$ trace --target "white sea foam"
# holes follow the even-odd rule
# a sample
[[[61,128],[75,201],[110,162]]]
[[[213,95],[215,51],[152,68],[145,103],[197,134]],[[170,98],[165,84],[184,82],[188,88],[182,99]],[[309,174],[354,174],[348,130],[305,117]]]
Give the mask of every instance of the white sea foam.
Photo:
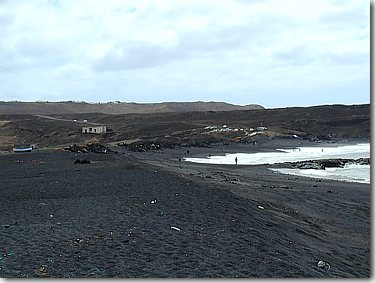
[[[186,161],[199,163],[218,164],[235,164],[235,159],[237,156],[239,165],[251,165],[270,164],[286,162],[292,162],[310,160],[338,158],[344,158],[353,159],[369,157],[370,155],[370,143],[360,143],[362,144],[340,146],[318,147],[298,147],[294,149],[278,149],[274,152],[243,153],[226,154],[225,156],[213,156],[205,158],[185,158]]]
[[[279,168],[276,169],[274,168],[269,169],[271,170],[285,174],[296,175],[300,176],[316,178],[337,180],[342,181],[353,182],[366,183],[370,183],[370,165],[347,164],[342,168],[326,168],[325,170],[309,169],[301,169]]]
[[[324,159],[341,158],[351,159],[366,158],[370,157],[370,143],[360,143],[362,144],[340,146],[304,147],[300,147],[293,149],[278,149],[274,152],[243,153],[227,154],[224,156],[213,156],[205,158],[185,158],[186,161],[199,163],[218,164],[223,164],[234,165],[237,156],[239,165],[249,165],[272,164],[277,163]],[[305,169],[298,169],[280,168],[271,170],[282,173],[303,176],[338,180],[355,182],[370,183],[370,165],[346,164],[345,168],[326,168],[325,170]]]

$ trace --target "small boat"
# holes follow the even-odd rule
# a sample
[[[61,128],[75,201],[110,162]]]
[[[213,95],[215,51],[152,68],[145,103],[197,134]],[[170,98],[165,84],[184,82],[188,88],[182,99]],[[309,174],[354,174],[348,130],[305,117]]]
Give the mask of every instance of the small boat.
[[[34,149],[31,147],[27,147],[29,148],[13,148],[13,152],[17,153],[26,152],[30,152]]]

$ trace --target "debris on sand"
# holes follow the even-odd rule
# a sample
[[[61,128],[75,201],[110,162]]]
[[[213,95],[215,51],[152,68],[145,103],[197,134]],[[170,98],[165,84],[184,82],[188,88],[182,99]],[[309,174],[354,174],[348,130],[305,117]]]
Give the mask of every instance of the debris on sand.
[[[78,238],[74,240],[74,243],[79,244],[83,243],[84,241],[84,239],[82,238]]]
[[[330,269],[330,264],[321,260],[319,262],[318,260],[317,266],[320,268],[328,270]]]
[[[101,274],[101,272],[98,268],[95,267],[91,269],[88,271],[89,276],[90,275],[96,275]]]
[[[76,159],[74,162],[74,164],[91,164],[91,161],[87,159]]]
[[[96,153],[106,154],[112,152],[112,151],[110,148],[103,145],[99,143],[89,143],[91,144],[79,145],[73,144],[68,147],[64,148],[64,150],[80,153],[80,152],[85,153],[91,152]]]
[[[47,265],[43,265],[39,267],[36,272],[38,276],[43,277],[47,276],[48,274],[48,269]]]

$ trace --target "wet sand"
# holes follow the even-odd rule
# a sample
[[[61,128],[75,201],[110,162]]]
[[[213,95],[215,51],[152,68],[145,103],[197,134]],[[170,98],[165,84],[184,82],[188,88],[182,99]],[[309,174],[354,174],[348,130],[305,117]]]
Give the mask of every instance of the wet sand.
[[[277,174],[262,166],[205,165],[177,161],[188,149],[176,149],[143,153],[123,152],[116,154],[89,154],[65,152],[36,152],[24,154],[0,155],[0,196],[1,200],[0,217],[1,249],[0,276],[7,278],[32,277],[64,277],[193,278],[302,278],[369,278],[370,271],[370,185],[324,180]],[[221,146],[210,148],[190,148],[191,155],[197,156],[221,151]],[[229,147],[232,151],[272,150],[273,145]],[[77,158],[90,159],[94,164],[73,164]],[[319,260],[330,265],[318,267]]]

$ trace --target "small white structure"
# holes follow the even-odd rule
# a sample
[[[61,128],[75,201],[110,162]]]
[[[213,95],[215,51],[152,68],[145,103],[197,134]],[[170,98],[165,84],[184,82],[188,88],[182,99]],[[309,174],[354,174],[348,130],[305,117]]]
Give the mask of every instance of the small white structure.
[[[105,131],[107,130],[105,125],[94,125],[90,126],[86,126],[82,127],[82,133],[90,133],[99,134],[107,132]]]
[[[267,130],[267,127],[259,126],[261,127],[257,127],[256,130],[259,131],[263,131]]]

